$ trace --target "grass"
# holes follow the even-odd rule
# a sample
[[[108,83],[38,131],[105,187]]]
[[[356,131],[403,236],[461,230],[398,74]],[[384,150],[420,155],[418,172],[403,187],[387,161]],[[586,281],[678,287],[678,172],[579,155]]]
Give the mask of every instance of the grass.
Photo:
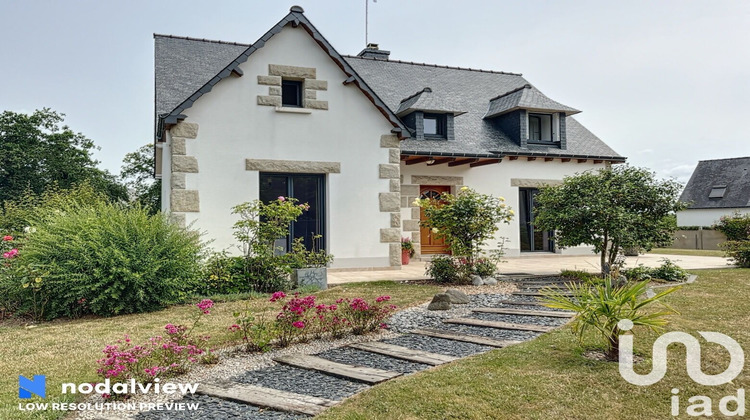
[[[148,337],[164,334],[164,324],[189,323],[195,310],[193,305],[183,305],[152,313],[103,318],[88,318],[76,320],[63,320],[44,323],[32,328],[0,324],[0,407],[0,419],[25,419],[30,418],[51,419],[59,417],[66,413],[59,411],[35,412],[22,412],[17,410],[18,398],[17,392],[18,376],[47,375],[47,402],[70,402],[74,400],[73,396],[59,394],[62,382],[97,382],[96,361],[102,357],[102,349],[128,333],[135,342],[145,341]],[[441,288],[433,286],[421,286],[390,282],[370,282],[342,285],[316,294],[322,302],[332,303],[339,298],[363,297],[369,299],[385,294],[392,295],[392,302],[399,307],[406,307],[426,301]],[[227,327],[234,323],[233,312],[243,309],[247,305],[259,314],[264,308],[278,309],[277,305],[268,302],[267,296],[263,295],[245,300],[236,300],[229,296],[223,296],[212,310],[211,315],[205,316],[194,332],[198,335],[211,335],[210,346],[219,347],[235,344],[233,336],[227,331]],[[25,402],[42,402],[36,398]]]
[[[676,255],[699,256],[703,256],[724,257],[725,255],[723,251],[719,250],[707,250],[687,249],[665,248],[655,248],[647,253],[654,254]]]
[[[640,419],[670,418],[670,397],[672,388],[679,388],[681,418],[688,418],[685,411],[690,396],[703,395],[712,397],[714,413],[718,415],[718,403],[720,399],[750,385],[750,375],[745,371],[732,383],[714,387],[704,387],[693,382],[686,374],[684,346],[670,346],[668,374],[659,383],[646,387],[631,385],[619,376],[617,363],[590,360],[581,355],[596,342],[589,339],[583,347],[566,328],[547,334],[533,341],[487,353],[381,384],[353,397],[322,415],[320,420],[385,418],[396,419],[609,419],[617,418]],[[731,336],[746,349],[750,349],[750,314],[747,310],[747,303],[750,299],[750,270],[746,269],[695,270],[699,280],[668,296],[665,300],[681,313],[673,316],[667,330],[685,331],[697,337],[697,331],[717,331]],[[702,363],[704,372],[715,374],[724,370],[729,362],[728,353],[716,345],[703,342]],[[635,369],[640,373],[650,372],[651,347],[658,334],[636,329],[636,352],[647,359]]]

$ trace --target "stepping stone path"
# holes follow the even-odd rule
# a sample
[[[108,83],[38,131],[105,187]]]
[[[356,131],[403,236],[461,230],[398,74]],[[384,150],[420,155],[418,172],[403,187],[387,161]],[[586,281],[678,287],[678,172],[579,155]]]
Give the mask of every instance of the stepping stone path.
[[[249,371],[229,380],[201,384],[196,395],[186,396],[183,400],[201,403],[199,410],[191,412],[170,413],[167,417],[157,412],[142,412],[135,417],[140,420],[169,418],[180,419],[229,419],[233,418],[272,419],[306,419],[340,403],[344,399],[376,384],[411,373],[452,362],[466,356],[504,347],[535,338],[542,333],[554,330],[565,324],[575,314],[541,306],[537,299],[546,287],[556,287],[564,290],[566,282],[556,277],[545,278],[532,277],[517,280],[520,289],[491,307],[473,307],[467,304],[470,314],[458,318],[444,319],[440,328],[416,328],[399,336],[378,341],[358,343],[327,350],[314,355],[297,354],[275,357],[273,366],[262,369]]]

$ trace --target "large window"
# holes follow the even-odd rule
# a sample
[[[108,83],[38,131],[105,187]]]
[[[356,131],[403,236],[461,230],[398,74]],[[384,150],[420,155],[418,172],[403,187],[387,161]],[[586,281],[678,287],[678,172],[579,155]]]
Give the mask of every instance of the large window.
[[[287,80],[282,80],[282,106],[287,107],[302,107],[302,90],[303,90],[301,81]]]
[[[446,138],[446,115],[438,114],[424,114],[424,133],[425,137],[429,137]]]
[[[300,204],[305,203],[310,204],[310,209],[302,214],[297,221],[291,224],[289,228],[289,237],[278,241],[276,245],[287,253],[291,248],[291,240],[295,238],[304,238],[304,243],[309,251],[314,245],[316,249],[325,249],[325,177],[321,174],[292,174],[260,173],[260,200],[267,203],[275,200],[280,196],[297,198]],[[313,239],[318,235],[323,235],[318,240]]]
[[[527,252],[531,251],[554,252],[554,244],[552,240],[552,232],[537,229],[534,223],[534,219],[535,213],[534,209],[536,205],[535,198],[539,191],[538,189],[528,188],[519,188],[519,214],[518,218],[520,225],[520,245],[521,251]]]
[[[549,114],[529,114],[528,120],[529,122],[529,142],[553,142],[553,116]]]

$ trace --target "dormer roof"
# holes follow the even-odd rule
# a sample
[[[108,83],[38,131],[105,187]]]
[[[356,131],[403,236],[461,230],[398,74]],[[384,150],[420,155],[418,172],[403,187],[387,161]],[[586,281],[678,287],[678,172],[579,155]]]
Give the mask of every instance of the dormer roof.
[[[525,109],[534,111],[549,112],[563,112],[569,116],[582,112],[576,109],[562,104],[551,99],[529,84],[524,85],[495,97],[490,100],[488,110],[484,118],[492,118],[519,109]]]
[[[456,115],[460,115],[466,113],[465,111],[456,111],[449,105],[449,101],[439,97],[434,93],[430,87],[426,87],[402,100],[396,112],[397,116],[402,117],[416,111],[421,111],[429,113],[448,113]]]

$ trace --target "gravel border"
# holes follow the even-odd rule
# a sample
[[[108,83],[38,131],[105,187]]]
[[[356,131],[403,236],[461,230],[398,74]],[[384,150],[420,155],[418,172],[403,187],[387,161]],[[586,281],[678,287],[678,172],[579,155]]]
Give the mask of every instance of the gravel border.
[[[286,365],[278,364],[269,368],[245,372],[232,378],[231,381],[236,382],[281,390],[294,393],[314,396],[334,400],[340,400],[357,393],[367,388],[366,384],[328,375],[321,372]]]
[[[234,419],[247,420],[289,420],[310,419],[310,416],[263,409],[253,406],[203,395],[188,395],[183,398],[184,402],[189,403],[196,402],[200,403],[199,409],[192,411],[174,412],[176,411],[164,412],[155,411],[143,412],[136,415],[136,420],[230,420]]]
[[[493,347],[433,337],[409,334],[389,339],[382,340],[383,342],[419,350],[458,357],[465,357],[495,349]]]
[[[365,366],[385,370],[404,373],[405,374],[417,372],[432,367],[431,365],[404,360],[388,356],[357,349],[346,347],[333,349],[317,354],[317,356],[331,361],[359,366]]]
[[[527,324],[545,326],[557,327],[564,324],[569,320],[566,318],[561,318],[537,316],[526,316],[505,314],[483,313],[476,312],[470,315],[471,318],[492,321],[497,321],[520,324]]]

